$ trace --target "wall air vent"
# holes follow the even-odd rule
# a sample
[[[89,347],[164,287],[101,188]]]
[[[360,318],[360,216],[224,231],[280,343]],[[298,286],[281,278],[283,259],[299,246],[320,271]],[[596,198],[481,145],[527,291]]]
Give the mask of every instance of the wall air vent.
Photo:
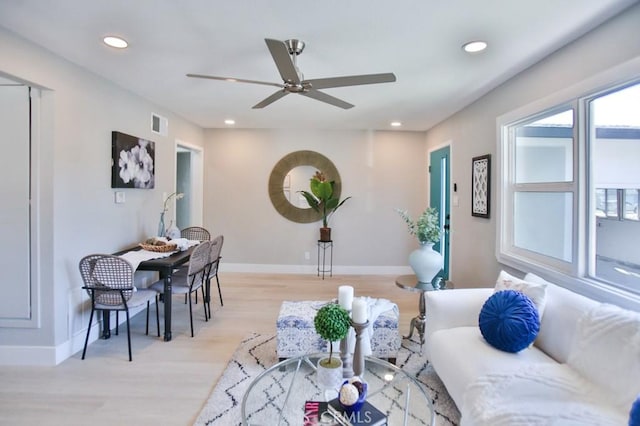
[[[168,136],[168,119],[152,112],[151,121],[151,128],[152,132],[159,134],[163,136]]]

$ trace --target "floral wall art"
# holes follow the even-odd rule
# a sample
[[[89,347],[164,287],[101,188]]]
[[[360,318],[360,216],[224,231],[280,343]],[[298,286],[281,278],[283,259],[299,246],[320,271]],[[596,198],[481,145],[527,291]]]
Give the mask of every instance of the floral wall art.
[[[150,189],[154,188],[155,178],[155,142],[139,138],[119,132],[113,130],[112,135],[112,169],[111,188],[137,188]]]

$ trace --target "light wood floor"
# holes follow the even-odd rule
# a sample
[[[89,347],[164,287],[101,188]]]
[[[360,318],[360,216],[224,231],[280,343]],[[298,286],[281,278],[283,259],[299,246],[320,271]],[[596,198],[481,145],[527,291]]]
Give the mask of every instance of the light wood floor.
[[[275,333],[275,325],[281,302],[285,300],[323,300],[337,297],[339,284],[354,285],[356,295],[388,298],[399,305],[401,316],[399,325],[401,334],[407,334],[410,319],[418,313],[418,294],[397,288],[394,276],[336,276],[323,280],[313,275],[220,273],[225,306],[221,307],[212,287],[212,320],[205,323],[201,303],[194,306],[195,338],[190,337],[187,309],[183,298],[175,296],[174,305],[173,341],[165,342],[155,336],[144,336],[144,313],[137,314],[132,323],[133,362],[127,362],[126,329],[120,327],[121,334],[106,341],[100,340],[90,344],[84,362],[79,352],[56,367],[0,367],[0,425],[192,425],[240,340],[250,332]]]

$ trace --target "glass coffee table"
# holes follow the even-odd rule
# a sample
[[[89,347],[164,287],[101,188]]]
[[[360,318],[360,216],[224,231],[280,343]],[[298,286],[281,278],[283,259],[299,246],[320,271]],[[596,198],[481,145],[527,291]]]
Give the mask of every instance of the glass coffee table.
[[[303,425],[305,401],[329,401],[337,396],[337,390],[327,390],[320,388],[317,384],[315,367],[319,359],[328,354],[315,354],[288,359],[274,365],[255,378],[246,391],[241,405],[242,425],[250,426]],[[367,401],[388,416],[388,425],[398,426],[407,425],[434,425],[434,417],[431,399],[421,384],[395,365],[377,358],[365,357],[365,371],[361,378],[368,383],[368,392]],[[326,423],[330,425],[339,423]]]

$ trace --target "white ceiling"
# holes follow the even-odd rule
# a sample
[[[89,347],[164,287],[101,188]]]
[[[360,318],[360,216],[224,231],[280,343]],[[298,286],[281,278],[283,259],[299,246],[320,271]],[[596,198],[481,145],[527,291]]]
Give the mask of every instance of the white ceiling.
[[[233,118],[239,128],[265,128],[302,127],[341,129],[389,129],[391,120],[402,120],[404,130],[425,130],[472,102],[509,78],[633,4],[636,0],[386,0],[247,0],[243,1],[193,0],[120,0],[98,1],[76,0],[0,0],[0,25],[13,32],[205,128],[225,127],[223,120]],[[398,77],[395,83],[326,89],[326,93],[354,104],[354,108],[345,110],[302,96],[292,94],[259,111],[250,108],[275,91],[274,87],[187,78],[186,73],[219,75],[280,83],[281,80],[263,38],[304,40],[306,47],[297,64],[308,79],[346,75],[392,72]],[[470,55],[463,52],[460,45],[475,38],[487,41],[490,47],[482,54]],[[122,52],[107,47],[101,42],[104,35],[118,35],[127,39],[131,46]]]

